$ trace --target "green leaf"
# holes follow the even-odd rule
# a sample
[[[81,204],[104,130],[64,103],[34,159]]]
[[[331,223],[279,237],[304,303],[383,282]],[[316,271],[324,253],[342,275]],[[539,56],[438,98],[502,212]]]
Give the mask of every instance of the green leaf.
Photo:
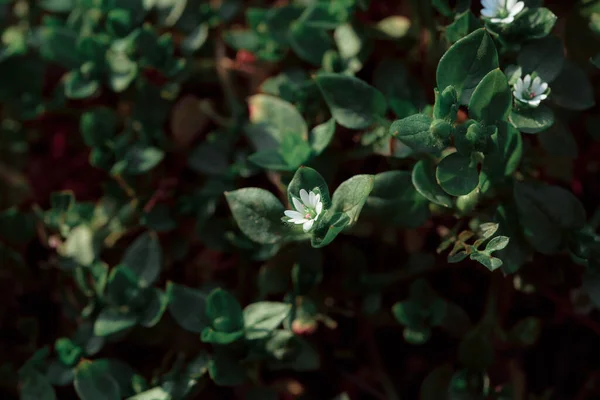
[[[90,227],[85,225],[79,225],[71,230],[68,235],[67,239],[62,247],[61,246],[60,252],[63,256],[71,258],[79,264],[85,266],[92,264],[96,257],[96,253],[93,241],[93,233]]]
[[[508,123],[503,123],[498,125],[498,131],[496,135],[492,136],[492,149],[490,153],[486,154],[486,158],[484,164],[484,170],[490,179],[495,180],[502,179],[506,176],[510,175],[516,171],[520,163],[523,151],[523,143],[520,133],[513,126]]]
[[[201,290],[191,288],[168,281],[166,290],[169,301],[168,307],[171,314],[177,323],[185,330],[196,333],[201,333],[204,328],[211,324],[206,314],[206,307],[207,293]]]
[[[513,23],[504,25],[500,31],[503,40],[516,43],[521,43],[527,39],[536,39],[545,37],[550,33],[554,26],[557,18],[549,9],[541,7],[527,8],[516,17]]]
[[[570,61],[566,61],[561,72],[551,85],[552,93],[551,99],[558,105],[566,109],[579,111],[588,109],[594,106],[595,102],[593,87],[585,71]]]
[[[546,38],[531,41],[522,48],[517,57],[517,60],[522,69],[524,74],[530,74],[534,72],[545,82],[552,82],[558,76],[562,69],[565,62],[565,58],[562,40],[555,36],[547,36]]]
[[[316,126],[311,130],[310,137],[310,141],[313,152],[316,156],[320,154],[328,147],[334,136],[336,128],[335,120],[332,118],[326,122]]]
[[[64,84],[65,94],[68,98],[75,99],[84,99],[90,97],[96,93],[100,86],[100,84],[98,80],[92,77],[88,73],[84,73],[79,70],[73,70],[64,76]]]
[[[186,55],[191,56],[198,50],[206,43],[209,36],[209,25],[206,23],[202,23],[192,30],[183,40],[180,45],[182,52]]]
[[[430,161],[426,160],[419,160],[414,166],[412,172],[412,182],[415,188],[420,194],[433,203],[446,207],[453,207],[453,201],[437,182],[436,177],[434,164]]]
[[[265,301],[250,304],[243,311],[244,318],[245,332],[246,339],[252,340],[264,338],[270,335],[276,328],[280,326],[284,319],[290,314],[291,308],[291,304],[276,302]]]
[[[305,24],[294,23],[290,29],[289,38],[291,47],[298,56],[301,59],[316,66],[320,66],[324,55],[327,51],[333,49],[333,42],[327,32],[321,29],[312,27]]]
[[[236,298],[231,294],[225,290],[219,288],[213,290],[209,295],[206,302],[206,315],[211,322],[212,325],[215,330],[228,333],[237,332],[244,328],[244,317],[242,309]]]
[[[495,69],[487,74],[476,87],[469,102],[469,116],[486,124],[495,124],[499,121],[505,121],[507,118],[511,109],[512,101],[512,94],[508,85],[506,77],[500,69]]]
[[[476,167],[473,163],[470,157],[465,156],[458,153],[452,153],[444,158],[437,167],[436,174],[436,178],[443,190],[454,196],[460,196],[469,194],[477,187],[479,180],[479,175]]]
[[[244,367],[234,355],[229,353],[225,349],[214,352],[213,359],[209,361],[208,369],[210,377],[218,386],[236,386],[241,384],[247,379],[246,370]]]
[[[475,252],[470,255],[470,259],[477,261],[493,272],[495,270],[503,265],[503,261],[484,252]]]
[[[323,209],[325,210],[329,209],[331,205],[331,201],[328,187],[323,177],[315,170],[309,167],[300,167],[296,172],[288,185],[287,192],[289,204],[293,204],[293,197],[300,198],[299,191],[303,189],[308,192],[313,191],[321,195],[321,202],[323,202]]]
[[[450,400],[448,397],[448,387],[453,374],[453,370],[451,365],[444,365],[434,369],[422,382],[420,390],[420,400],[435,400],[446,399]]]
[[[158,148],[139,144],[134,144],[130,148],[125,157],[127,172],[134,175],[140,175],[148,172],[158,165],[164,159],[164,151]]]
[[[445,32],[446,37],[450,43],[454,43],[471,33],[482,27],[481,21],[469,10],[458,15],[452,24],[447,26]]]
[[[513,109],[509,117],[509,119],[513,126],[523,133],[528,133],[532,134],[541,132],[549,128],[554,124],[554,113],[551,108],[550,108],[542,104],[535,108],[531,108]]]
[[[430,128],[433,121],[428,115],[422,114],[416,114],[394,122],[390,125],[390,134],[395,137],[408,146],[417,151],[430,152],[436,152],[445,148],[449,143],[449,138],[451,131],[447,130],[436,130],[435,132]]]
[[[273,244],[281,241],[286,233],[286,227],[281,223],[281,219],[284,214],[285,209],[279,200],[270,192],[263,189],[255,188],[245,188],[234,191],[224,193],[234,218],[242,232],[251,239],[256,242],[263,244]]]
[[[356,175],[351,178],[343,182],[335,191],[332,197],[332,202],[331,213],[340,212],[346,214],[350,219],[348,226],[351,226],[355,224],[366,201],[374,186],[374,175]]]
[[[308,140],[308,127],[302,116],[292,104],[271,95],[260,94],[249,97],[248,104],[250,112],[250,124],[245,127],[246,133],[257,150],[277,149],[284,140],[285,136],[290,135],[294,135],[306,141]]]
[[[68,12],[75,8],[76,0],[39,0],[38,3],[39,7],[46,11],[59,13]]]
[[[490,335],[486,333],[484,329],[479,328],[475,328],[468,333],[462,340],[459,346],[459,361],[465,366],[475,371],[483,371],[493,364],[494,357],[494,348],[490,340]]]
[[[107,336],[124,331],[133,327],[138,323],[138,316],[128,311],[122,311],[116,308],[108,307],[103,309],[97,317],[94,324],[94,335],[102,337]]]
[[[116,134],[117,126],[117,116],[112,109],[105,107],[98,107],[83,114],[80,120],[80,130],[84,141],[89,147],[98,146],[103,146]]]
[[[331,243],[335,238],[340,233],[350,224],[350,217],[345,213],[338,212],[333,214],[328,220],[320,224],[315,230],[311,239],[311,246],[315,248],[321,248]]]
[[[201,336],[201,340],[205,343],[210,343],[218,345],[228,345],[234,343],[238,341],[244,337],[244,331],[242,330],[237,331],[233,332],[223,332],[214,330],[212,327],[207,327],[202,331]]]
[[[71,340],[72,339],[62,337],[56,340],[55,345],[55,351],[57,354],[57,358],[61,363],[65,365],[70,366],[78,362],[83,353],[83,349]]]
[[[385,98],[381,92],[363,81],[351,76],[341,74],[325,73],[319,73],[316,78],[316,82],[330,110],[333,117],[339,125],[351,129],[364,129],[375,123],[378,119],[382,117],[387,110],[387,106]]]
[[[81,400],[121,400],[121,393],[117,381],[106,371],[104,366],[98,363],[89,361],[83,361],[76,367],[74,385],[76,392]]]
[[[139,324],[145,327],[153,327],[158,323],[167,307],[168,302],[168,298],[164,292],[156,288],[152,288],[148,291],[149,293],[146,299],[146,305],[141,313]]]
[[[373,216],[379,220],[384,225],[409,227],[414,228],[421,226],[426,222],[430,215],[427,199],[420,195],[411,183],[411,173],[408,171],[388,171],[375,175],[373,189],[368,198],[363,211],[367,216]]]
[[[581,229],[585,225],[586,219],[585,210],[577,198],[571,193],[563,188],[536,183],[527,183],[517,182],[514,188],[514,195],[518,210],[520,222],[524,230],[524,234],[533,247],[538,251],[545,254],[552,254],[561,249],[564,241],[565,230]]]
[[[541,145],[549,154],[561,157],[576,158],[578,154],[578,146],[572,132],[567,127],[567,126],[559,121],[556,121],[553,126],[537,135]]]
[[[484,29],[479,29],[456,42],[442,57],[438,65],[437,72],[437,84],[439,89],[443,90],[447,87],[452,85],[457,90],[461,104],[468,104],[472,93],[477,85],[486,74],[494,69],[498,68],[498,55],[493,41]]]
[[[20,381],[20,400],[56,400],[57,398],[54,389],[46,376],[34,369],[28,369],[23,380]]]
[[[406,37],[410,31],[411,25],[410,19],[404,16],[395,15],[387,17],[377,22],[373,27],[374,33],[377,38],[384,40],[399,40]]]
[[[526,317],[515,324],[508,333],[508,340],[513,343],[523,346],[531,346],[536,343],[540,335],[542,327],[542,322],[539,318],[533,317]]]
[[[39,50],[42,57],[48,61],[58,64],[68,69],[78,68],[82,61],[80,55],[76,50],[77,36],[76,32],[66,27],[58,26],[47,26],[39,28],[37,32],[37,38],[39,41]]]
[[[163,256],[160,242],[155,234],[147,232],[138,237],[126,250],[121,263],[125,265],[139,277],[139,285],[142,287],[149,287],[154,283],[160,274]]]
[[[497,236],[492,239],[487,243],[485,251],[492,253],[490,252],[501,250],[505,248],[508,244],[510,240],[510,238],[506,236]]]

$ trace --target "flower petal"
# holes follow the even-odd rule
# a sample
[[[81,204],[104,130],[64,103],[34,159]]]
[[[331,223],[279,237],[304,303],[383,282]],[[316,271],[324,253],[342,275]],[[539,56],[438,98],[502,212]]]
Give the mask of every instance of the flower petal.
[[[513,16],[513,17],[517,15],[524,9],[525,5],[526,4],[522,1],[520,1],[514,5],[509,11],[509,15]]]
[[[497,14],[496,10],[485,8],[481,10],[481,15],[483,15],[485,17],[491,18],[496,16]]]
[[[287,210],[283,212],[286,216],[292,219],[303,219],[304,217],[305,216],[301,213],[297,211],[289,210]]]
[[[510,11],[514,6],[516,4],[517,0],[507,0],[506,3],[506,9]]]
[[[539,89],[539,93],[545,93],[547,91],[548,87],[548,83],[544,82],[540,85]]]
[[[323,207],[323,203],[319,201],[318,203],[317,201],[316,209],[317,217],[319,216],[322,211]]]
[[[495,0],[481,0],[481,5],[482,3],[483,8],[493,8],[495,4]]]
[[[537,100],[536,99],[528,101],[529,104],[535,107],[539,106],[539,105],[541,101],[542,100],[537,99]]]
[[[300,213],[302,213],[305,211],[304,208],[303,204],[295,197],[292,197],[293,204],[295,209]]]
[[[308,232],[312,227],[314,224],[314,220],[309,220],[303,224],[303,228],[304,232]]]
[[[309,207],[314,209],[316,205],[316,196],[314,192],[312,191],[310,191],[309,196]]]
[[[308,193],[305,189],[301,189],[299,193],[303,204],[306,206],[310,205],[309,204],[309,197]]]
[[[290,222],[293,223],[297,225],[306,223],[306,222],[310,220],[303,218],[301,219],[290,219],[289,223]]]
[[[530,88],[531,84],[531,75],[527,74],[524,78],[523,81],[525,89],[526,88]]]

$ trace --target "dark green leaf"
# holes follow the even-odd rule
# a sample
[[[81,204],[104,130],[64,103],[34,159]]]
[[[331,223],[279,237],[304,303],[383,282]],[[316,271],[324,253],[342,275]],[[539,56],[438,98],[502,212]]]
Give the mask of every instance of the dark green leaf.
[[[349,227],[355,224],[368,197],[373,188],[374,182],[374,177],[371,175],[356,175],[351,178],[343,182],[335,191],[332,197],[332,204],[331,211],[345,213],[349,218]]]
[[[554,112],[548,107],[542,104],[536,108],[513,109],[509,117],[510,122],[520,131],[524,133],[529,133],[531,134],[541,132],[551,127],[554,123]]]
[[[94,335],[102,337],[107,336],[124,331],[133,327],[138,323],[138,316],[129,311],[122,311],[116,308],[108,307],[100,312],[94,324]]]
[[[564,239],[564,230],[580,229],[585,225],[586,217],[584,208],[576,197],[571,193],[563,188],[535,183],[516,183],[514,189],[514,196],[518,209],[520,222],[524,230],[524,234],[535,249],[543,254],[553,254],[562,247]]]
[[[335,238],[340,233],[350,224],[350,217],[345,213],[338,212],[333,214],[328,220],[318,226],[311,239],[311,243],[312,247],[319,248],[323,247],[331,243]]]
[[[56,394],[51,384],[44,375],[34,369],[31,369],[26,372],[25,378],[20,381],[20,400],[56,400]]]
[[[240,364],[238,359],[233,354],[229,354],[226,350],[220,350],[215,353],[212,360],[208,363],[208,369],[211,379],[219,386],[234,386],[239,385],[246,380],[246,369]]]
[[[319,155],[328,147],[334,136],[336,128],[336,124],[333,118],[328,121],[319,125],[315,126],[311,131],[310,136],[310,141],[312,149],[315,155]]]
[[[414,166],[412,172],[412,182],[417,191],[423,196],[433,203],[447,207],[452,207],[453,203],[452,198],[441,188],[436,179],[434,164],[427,160],[419,160]]]
[[[60,65],[68,69],[78,68],[81,63],[81,58],[76,50],[77,34],[67,27],[55,26],[40,27],[36,35],[39,41],[39,47],[40,53],[46,60]]]
[[[442,90],[451,85],[458,91],[460,104],[468,104],[472,93],[477,85],[486,74],[494,69],[498,68],[498,55],[493,41],[484,29],[479,29],[456,42],[444,55],[439,62],[437,70],[437,80],[438,88]]]
[[[552,83],[551,87],[552,91],[551,99],[560,106],[572,110],[585,110],[594,106],[595,102],[593,87],[585,71],[570,61],[566,61],[562,70],[556,79]]]
[[[248,104],[250,112],[250,124],[246,126],[245,130],[250,139],[257,150],[276,149],[283,142],[286,135],[295,135],[306,141],[308,140],[308,127],[302,116],[292,104],[273,96],[260,94],[249,97]]]
[[[413,186],[411,180],[411,173],[408,171],[388,171],[375,175],[373,189],[368,198],[364,208],[363,213],[376,218],[383,224],[394,226],[400,226],[414,228],[421,226],[426,222],[430,215],[427,201]]]
[[[560,121],[556,121],[550,128],[538,135],[539,140],[541,145],[549,154],[562,157],[576,158],[578,154],[578,146],[572,132]]]
[[[324,97],[333,117],[339,125],[351,129],[363,129],[368,127],[374,123],[383,116],[387,108],[386,100],[382,93],[365,82],[353,77],[340,74],[322,73],[317,75],[316,82]]]
[[[487,74],[476,87],[469,102],[469,116],[486,124],[496,124],[497,122],[506,120],[510,111],[512,103],[512,94],[508,86],[507,79],[500,69],[495,69]]]
[[[479,328],[475,328],[464,337],[459,346],[459,359],[464,366],[476,371],[483,371],[492,365],[494,357],[494,348],[490,340],[490,335],[485,333],[483,329]]]
[[[136,175],[147,173],[159,164],[164,159],[164,151],[158,148],[136,144],[130,148],[125,157],[127,172],[131,174]]]
[[[482,27],[481,21],[469,10],[457,16],[453,23],[446,27],[446,32],[445,30],[446,37],[450,43],[454,43],[471,33],[478,29]]]
[[[237,332],[244,328],[244,317],[242,309],[236,298],[228,292],[222,289],[215,289],[208,295],[206,303],[206,315],[215,330],[228,333]]]
[[[310,63],[316,66],[320,66],[324,55],[328,50],[333,49],[333,43],[327,32],[321,29],[312,27],[308,25],[296,23],[292,25],[289,36],[291,46],[294,51],[301,59]]]
[[[84,113],[80,120],[80,129],[84,142],[89,146],[100,146],[105,145],[107,141],[113,137],[116,133],[117,125],[117,117],[115,113],[112,109],[105,107],[99,107]]]
[[[75,370],[75,376],[74,385],[77,393],[81,400],[121,400],[121,393],[117,381],[107,372],[103,366],[95,362],[88,361],[84,361],[79,364]]]
[[[562,69],[565,61],[564,51],[562,41],[557,36],[549,36],[542,39],[532,41],[523,47],[518,55],[517,60],[522,69],[524,74],[530,74],[535,72],[546,82],[552,82],[558,76]]]
[[[242,232],[251,239],[259,243],[266,244],[273,244],[281,241],[286,233],[286,228],[281,222],[285,209],[279,200],[271,193],[263,189],[255,188],[245,188],[234,191],[224,193],[234,218]]]
[[[126,250],[121,263],[125,265],[139,277],[139,285],[142,287],[147,287],[153,284],[160,274],[162,263],[162,250],[160,242],[155,234],[148,232],[139,236]]]
[[[466,195],[473,191],[477,186],[479,181],[479,175],[476,167],[470,158],[457,153],[452,153],[444,158],[437,167],[436,174],[436,178],[442,188],[449,194],[456,196]]]
[[[167,282],[167,295],[169,299],[169,311],[175,320],[181,327],[190,332],[199,333],[211,323],[206,315],[206,302],[208,294],[202,290],[190,288],[171,282]]]
[[[152,327],[159,322],[167,306],[169,300],[166,294],[162,291],[152,287],[148,292],[149,294],[146,299],[146,304],[140,315],[140,325],[147,327]]]
[[[442,150],[448,145],[451,132],[451,127],[448,123],[450,130],[438,129],[434,131],[431,128],[433,121],[428,115],[422,114],[415,114],[415,115],[396,121],[390,126],[390,134],[398,139],[416,151],[431,152],[436,152]]]

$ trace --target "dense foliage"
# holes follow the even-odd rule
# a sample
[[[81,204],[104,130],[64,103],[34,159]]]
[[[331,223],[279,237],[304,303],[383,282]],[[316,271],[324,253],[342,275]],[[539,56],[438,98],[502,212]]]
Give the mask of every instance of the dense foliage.
[[[1,48],[0,125],[0,398],[31,400],[338,399],[497,399],[591,399],[600,396],[599,336],[600,332],[600,184],[600,114],[595,104],[600,53],[600,1],[470,0],[0,0]]]

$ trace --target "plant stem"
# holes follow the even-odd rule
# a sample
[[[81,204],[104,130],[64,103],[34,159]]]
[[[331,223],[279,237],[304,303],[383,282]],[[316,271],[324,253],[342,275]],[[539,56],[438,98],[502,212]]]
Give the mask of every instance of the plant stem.
[[[385,397],[389,400],[401,400],[392,381],[384,369],[380,354],[375,341],[372,325],[368,324],[367,331],[367,344],[369,353],[376,373],[385,392]]]

